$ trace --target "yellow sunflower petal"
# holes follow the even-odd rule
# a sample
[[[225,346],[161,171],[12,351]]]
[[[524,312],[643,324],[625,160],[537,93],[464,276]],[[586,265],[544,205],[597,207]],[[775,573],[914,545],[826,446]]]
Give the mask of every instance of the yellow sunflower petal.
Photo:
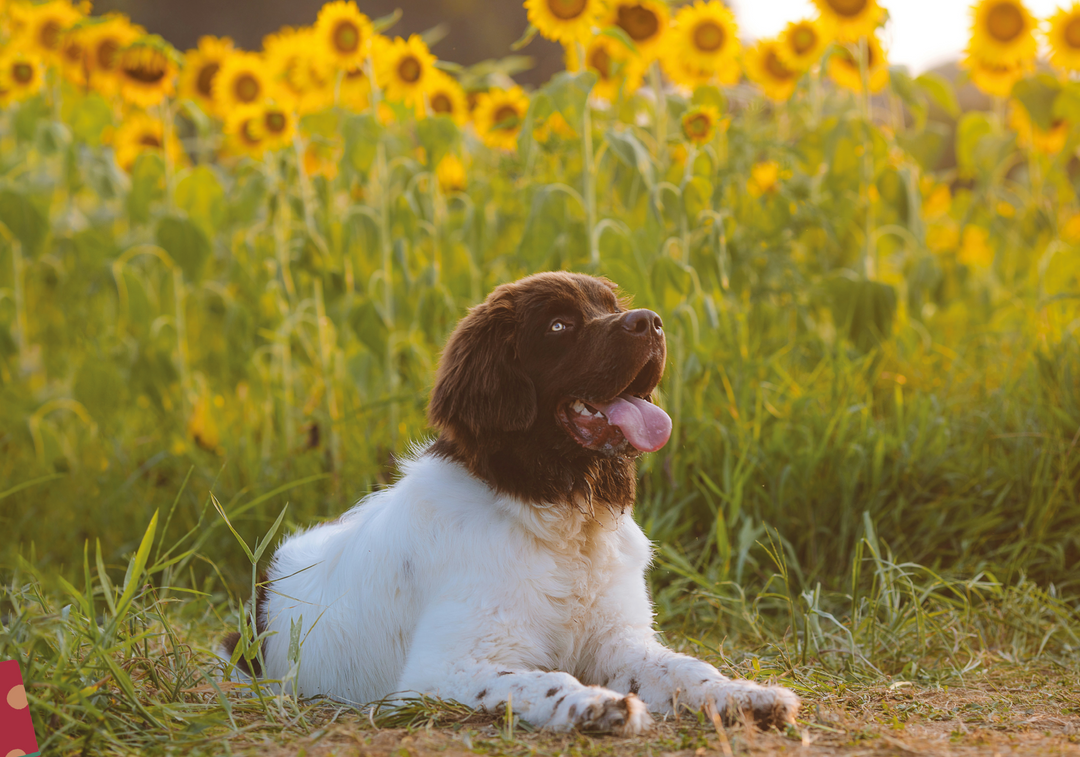
[[[369,18],[361,12],[353,0],[335,0],[321,7],[314,29],[318,46],[322,53],[336,65],[346,69],[362,65],[370,49],[370,45],[374,32]]]
[[[1034,59],[1037,51],[1037,42],[1035,37],[1036,21],[1020,0],[981,0],[973,9],[973,17],[969,50],[971,56],[989,64],[998,65],[1010,65]]]
[[[667,4],[656,0],[614,0],[610,3],[606,24],[620,27],[634,43],[641,58],[649,62],[658,57],[665,40],[668,35],[670,14]]]
[[[860,48],[859,41],[838,47],[830,57],[828,63],[828,74],[837,85],[855,92],[862,92],[863,86],[859,61],[857,55]],[[866,38],[866,48],[868,59],[866,64],[869,90],[875,93],[880,91],[888,84],[889,76],[887,57],[877,38],[872,36]]]
[[[1068,9],[1060,8],[1048,21],[1049,25],[1046,35],[1050,50],[1050,62],[1054,67],[1067,72],[1080,71],[1080,3],[1075,2]]]
[[[787,67],[797,71],[805,71],[818,62],[835,37],[835,27],[823,18],[790,22],[780,36],[776,52]]]
[[[224,62],[233,52],[232,39],[203,36],[198,41],[198,48],[186,52],[184,66],[180,76],[179,91],[180,96],[195,100],[205,111],[214,112],[213,84]]]
[[[164,123],[161,119],[152,117],[140,111],[136,111],[125,117],[113,135],[112,140],[117,163],[124,171],[129,171],[139,155],[148,151],[163,153],[167,150],[169,156],[174,163],[180,163],[183,158],[183,149],[176,137],[172,134],[166,140]]]
[[[387,99],[400,101],[414,107],[423,107],[424,96],[436,70],[434,65],[436,60],[419,35],[411,35],[408,40],[397,38],[381,51],[376,61],[377,81],[384,88]]]
[[[524,5],[528,12],[529,21],[544,37],[568,44],[587,39],[592,33],[606,9],[604,0],[525,0]]]
[[[473,116],[473,122],[478,134],[487,145],[496,149],[511,150],[516,149],[518,135],[529,105],[529,98],[521,88],[516,86],[506,90],[495,88],[478,96]]]
[[[317,54],[317,38],[314,29],[309,27],[297,29],[286,27],[264,39],[263,44],[267,75],[276,91],[275,94],[301,114],[314,113],[333,104],[333,72],[329,70],[325,60]],[[342,103],[352,105],[356,93],[356,73],[363,75],[363,64],[352,67],[346,67],[341,90]],[[367,83],[365,78],[363,83],[365,108]]]
[[[775,39],[761,39],[747,51],[745,62],[747,77],[759,85],[766,96],[777,102],[785,101],[792,96],[800,77],[798,71],[790,68],[779,55],[780,42]]]
[[[872,36],[884,18],[884,10],[876,0],[813,0],[823,18],[834,26],[839,37],[846,41],[854,41],[864,36]]]
[[[0,103],[4,104],[23,100],[37,93],[42,88],[44,80],[44,66],[39,55],[33,52],[20,50],[13,46],[0,50]]]
[[[610,102],[615,101],[621,93],[625,97],[637,90],[641,85],[647,65],[646,61],[635,51],[629,49],[625,44],[611,36],[605,35],[595,35],[585,46],[585,68],[596,73],[598,78],[592,92],[593,97]]]
[[[213,99],[217,112],[224,114],[237,107],[255,104],[270,94],[270,83],[265,62],[261,56],[254,53],[235,51],[225,58],[212,82]]]

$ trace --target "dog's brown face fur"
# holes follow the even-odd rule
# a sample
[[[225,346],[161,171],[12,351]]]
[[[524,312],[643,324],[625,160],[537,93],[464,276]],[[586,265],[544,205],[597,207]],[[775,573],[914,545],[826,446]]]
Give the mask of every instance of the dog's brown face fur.
[[[429,409],[430,422],[442,431],[432,452],[456,460],[500,491],[531,501],[555,504],[600,501],[621,509],[632,506],[635,490],[634,458],[644,449],[657,449],[667,438],[662,411],[647,404],[662,375],[667,353],[660,317],[648,309],[629,310],[608,279],[558,272],[539,274],[499,287],[458,324],[443,353]],[[625,423],[608,420],[626,412],[639,420]]]

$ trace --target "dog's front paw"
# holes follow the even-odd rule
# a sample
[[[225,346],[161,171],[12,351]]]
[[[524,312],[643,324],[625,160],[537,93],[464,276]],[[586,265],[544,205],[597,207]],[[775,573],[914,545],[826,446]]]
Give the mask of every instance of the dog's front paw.
[[[775,727],[780,730],[790,723],[794,723],[800,706],[800,699],[787,688],[775,686],[762,686],[749,681],[731,680],[723,682],[712,682],[705,685],[700,693],[702,706],[707,708],[707,702],[711,701],[725,725],[731,725],[745,716],[751,719],[761,728]]]
[[[644,703],[634,694],[624,695],[597,687],[588,687],[567,696],[558,702],[548,727],[557,730],[568,730],[574,728],[592,731],[612,732],[621,736],[639,735],[652,729],[653,721]]]

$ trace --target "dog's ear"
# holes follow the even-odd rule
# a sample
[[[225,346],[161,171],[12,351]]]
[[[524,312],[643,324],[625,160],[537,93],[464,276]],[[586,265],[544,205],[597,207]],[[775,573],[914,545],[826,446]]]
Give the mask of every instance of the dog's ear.
[[[495,290],[484,303],[475,307],[461,320],[448,341],[441,358],[428,412],[430,422],[434,426],[451,430],[460,429],[476,434],[495,431],[522,431],[532,426],[537,414],[535,387],[518,360],[514,337],[516,324],[512,287],[504,286]]]

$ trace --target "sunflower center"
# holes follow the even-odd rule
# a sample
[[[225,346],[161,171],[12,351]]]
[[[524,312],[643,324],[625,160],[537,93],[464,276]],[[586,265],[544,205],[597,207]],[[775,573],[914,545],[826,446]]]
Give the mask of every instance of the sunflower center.
[[[1080,17],[1073,17],[1065,27],[1063,36],[1067,45],[1071,48],[1076,49],[1080,48]]]
[[[550,12],[557,18],[561,20],[568,20],[576,18],[583,13],[587,5],[587,0],[547,0],[547,5]]]
[[[84,50],[81,44],[76,41],[70,41],[64,46],[63,53],[68,62],[74,64],[81,62],[84,56]]]
[[[618,8],[616,24],[621,28],[636,42],[646,41],[656,35],[659,29],[659,20],[654,12],[640,5],[623,5]]]
[[[130,64],[125,64],[123,68],[124,74],[129,78],[142,84],[152,85],[162,80],[166,74],[165,62],[161,56],[152,53],[149,55],[145,55]]]
[[[687,119],[684,125],[687,135],[692,138],[700,138],[707,135],[711,126],[711,122],[710,117],[703,113],[699,113]]]
[[[209,62],[202,67],[199,72],[196,81],[196,88],[199,93],[208,99],[212,96],[212,83],[220,68],[219,62]]]
[[[57,49],[60,43],[60,34],[62,27],[60,23],[54,19],[50,19],[43,24],[39,33],[39,40],[44,49],[53,50]]]
[[[12,66],[11,73],[14,80],[21,85],[25,85],[31,82],[34,77],[34,70],[32,65],[25,62],[17,62]]]
[[[588,66],[597,71],[601,79],[606,80],[611,79],[611,58],[607,50],[602,47],[596,47],[590,54],[588,58]]]
[[[453,104],[449,96],[443,93],[438,93],[430,98],[430,105],[433,112],[438,113],[448,114],[453,112]]]
[[[692,36],[695,47],[699,50],[707,52],[715,52],[724,46],[727,36],[724,29],[714,21],[706,20],[696,26]]]
[[[418,81],[421,77],[423,69],[419,60],[414,55],[408,55],[402,59],[398,66],[398,74],[402,81],[412,84]]]
[[[254,76],[249,73],[243,73],[234,80],[233,91],[236,99],[243,103],[250,103],[255,101],[259,97],[261,90],[261,86],[258,80]]]
[[[360,44],[360,30],[354,23],[348,20],[342,20],[334,27],[332,35],[332,42],[336,50],[341,53],[352,53],[356,51]]]
[[[869,0],[827,0],[828,5],[833,11],[839,15],[847,17],[853,17],[857,16],[865,10],[868,4]]]
[[[362,66],[357,66],[345,71],[345,78],[351,81],[363,79],[366,75]]]
[[[494,115],[493,122],[493,128],[512,130],[518,127],[519,115],[517,109],[509,105],[505,105],[497,109]]]
[[[114,39],[105,39],[98,45],[95,57],[98,65],[102,70],[111,70],[115,67],[120,46],[118,42]]]
[[[764,63],[765,67],[772,76],[780,80],[786,80],[794,77],[794,72],[787,68],[774,50],[768,49],[764,57]]]
[[[817,40],[817,36],[813,29],[807,26],[803,25],[795,28],[790,38],[792,47],[796,54],[800,55],[804,54],[813,48]]]
[[[987,28],[991,36],[1000,42],[1010,42],[1022,33],[1024,28],[1024,20],[1020,11],[1011,1],[1007,0],[996,5],[990,10],[987,16]]]
[[[162,146],[161,140],[156,135],[148,133],[144,133],[139,137],[138,142],[141,146],[160,149]]]
[[[277,111],[270,111],[265,114],[264,120],[264,124],[268,132],[275,135],[283,133],[287,129],[288,122],[284,113]]]

